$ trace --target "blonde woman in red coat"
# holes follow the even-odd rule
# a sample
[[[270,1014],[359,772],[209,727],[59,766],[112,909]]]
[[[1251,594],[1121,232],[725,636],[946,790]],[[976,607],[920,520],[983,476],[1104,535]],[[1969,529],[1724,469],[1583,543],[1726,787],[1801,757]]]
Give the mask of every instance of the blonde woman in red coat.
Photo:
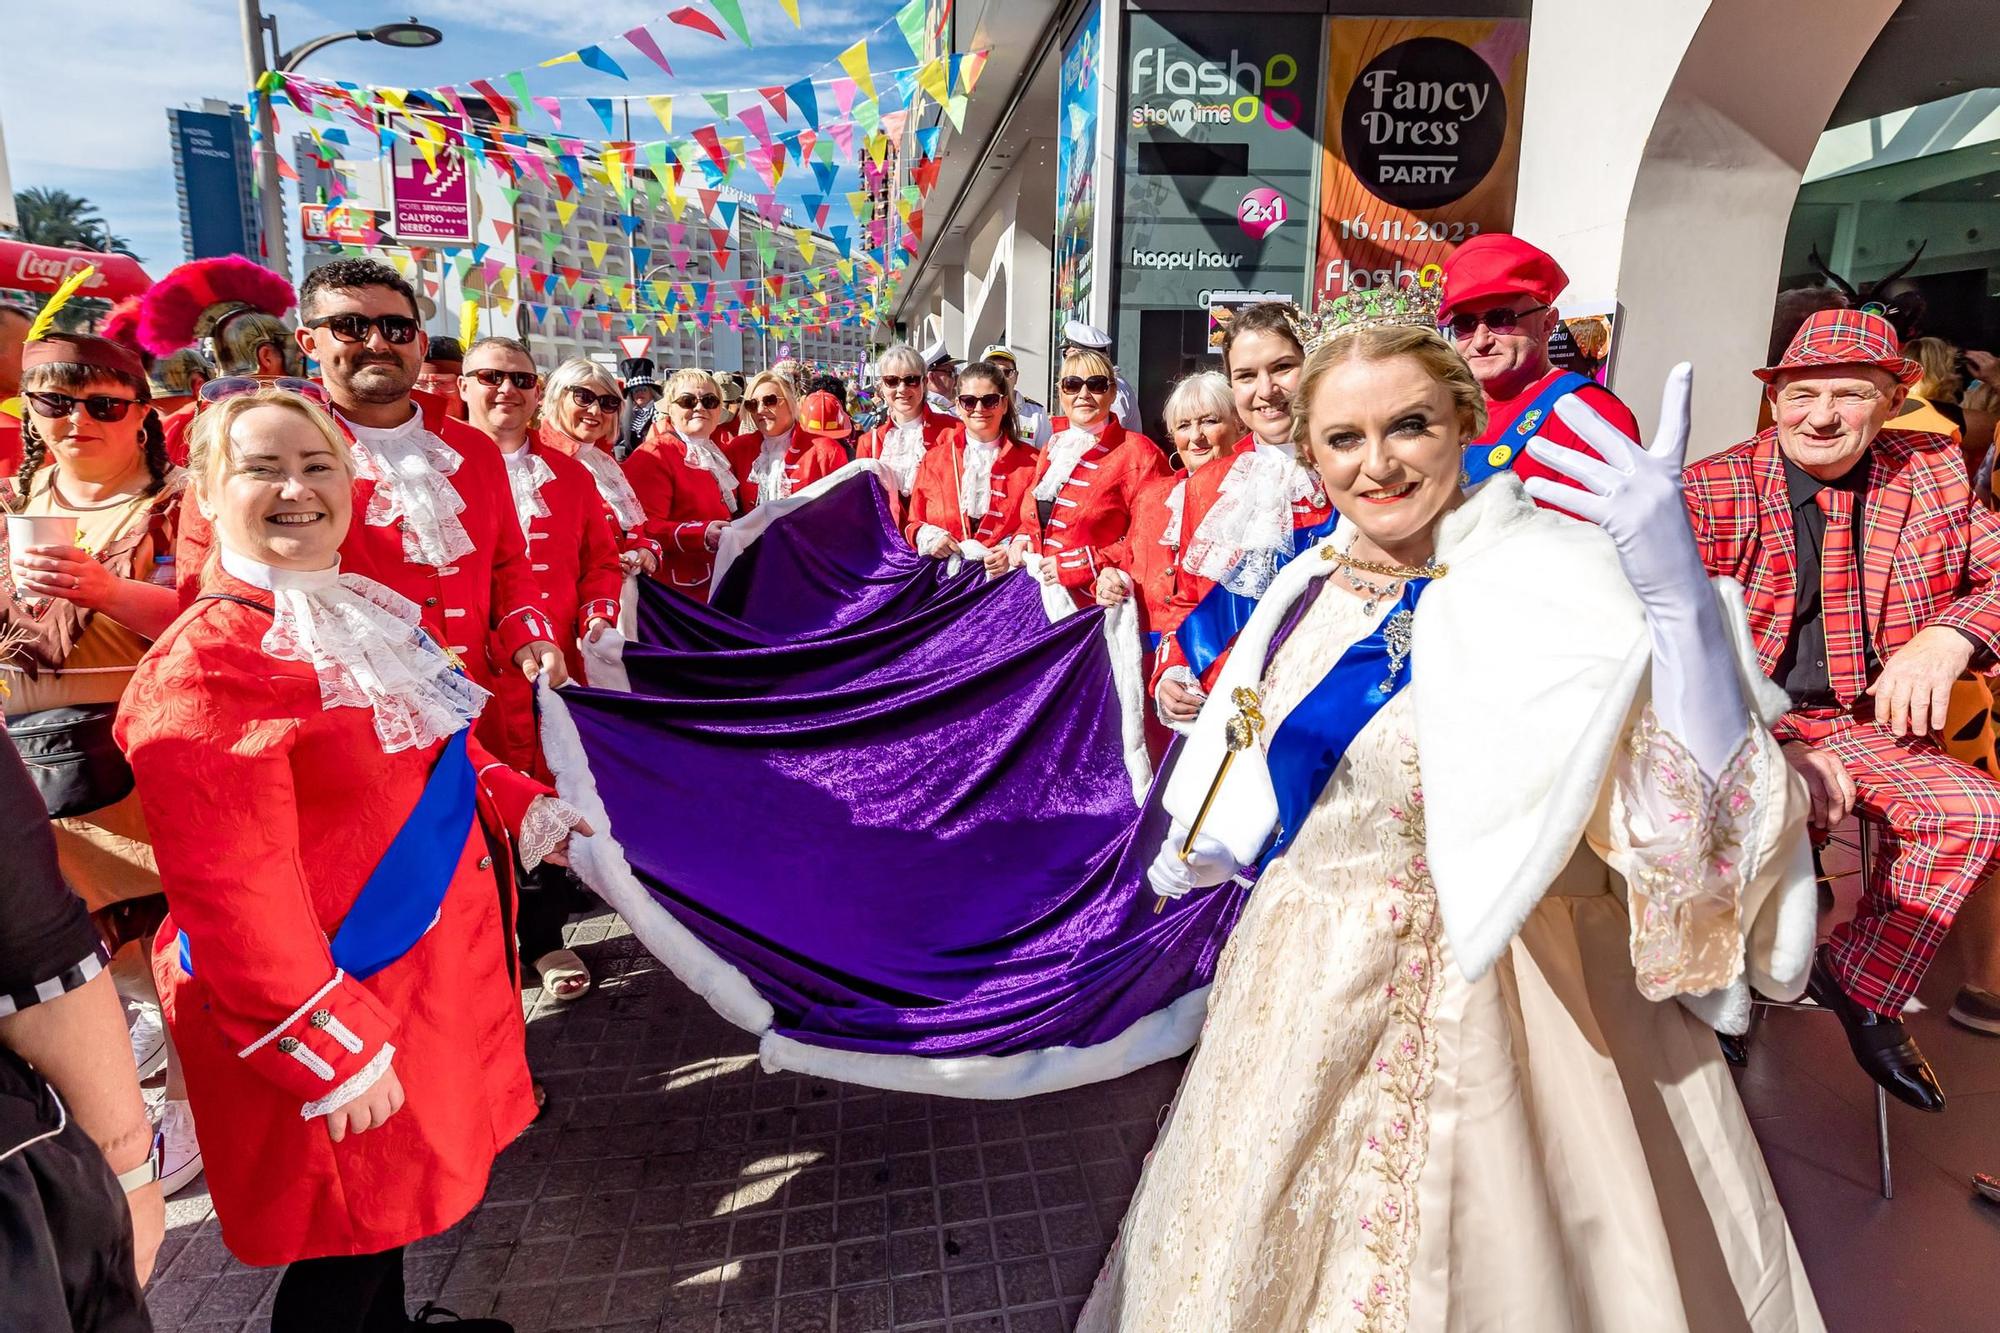
[[[684,367],[668,379],[663,397],[664,417],[657,417],[648,438],[625,459],[625,472],[647,515],[643,534],[659,543],[665,552],[655,579],[696,600],[707,600],[716,547],[725,524],[746,507],[739,498],[734,467],[714,439],[724,406],[719,385],[707,371]]]
[[[1007,564],[1006,545],[1021,530],[1023,497],[1032,482],[1037,460],[1036,450],[1021,440],[1011,390],[1000,369],[989,362],[974,362],[961,373],[956,397],[964,423],[922,458],[911,495],[904,535],[919,553],[938,558],[964,556],[993,561],[993,572],[1002,572]]]
[[[951,417],[930,407],[926,399],[926,368],[922,356],[907,344],[896,343],[878,358],[877,373],[885,410],[883,419],[862,436],[855,449],[856,459],[880,459],[890,468],[899,501],[912,493],[917,470],[924,457],[946,439],[960,424]]]
[[[611,516],[611,526],[620,560],[627,575],[650,574],[657,570],[661,553],[658,543],[644,535],[645,511],[621,466],[610,451],[617,438],[623,389],[607,368],[585,358],[572,358],[559,365],[543,384],[528,389],[541,415],[534,432],[537,445],[576,460],[589,472]],[[535,369],[526,344],[514,338],[492,337],[479,340],[467,353],[466,370],[460,382],[485,389],[496,368],[512,372],[518,385],[520,375]],[[478,395],[469,388],[464,395],[470,409]]]
[[[774,371],[765,371],[748,381],[744,401],[757,431],[739,438],[731,450],[742,506],[747,511],[762,502],[783,499],[840,469],[849,459],[838,439],[810,430],[800,419],[796,392],[789,378]]]
[[[1109,359],[1095,351],[1073,348],[1065,355],[1058,387],[1068,415],[1053,422],[1056,433],[1040,459],[1032,488],[1024,494],[1021,512],[1023,535],[1013,542],[1017,558],[1030,558],[1040,580],[1065,588],[1079,607],[1089,603],[1096,580],[1104,568],[1117,564],[1114,548],[1126,538],[1140,489],[1170,473],[1161,449],[1146,436],[1127,431],[1108,413],[1116,391],[1116,378]]]
[[[157,643],[134,677],[118,726],[151,826],[171,915],[156,942],[155,965],[203,1137],[208,1183],[227,1246],[246,1263],[288,1266],[273,1304],[272,1333],[404,1327],[402,1248],[454,1225],[480,1201],[494,1157],[534,1118],[521,1015],[481,818],[504,825],[526,866],[563,854],[580,819],[539,785],[488,758],[468,736],[487,697],[422,630],[420,608],[381,584],[339,571],[339,548],[353,516],[350,450],[330,418],[298,396],[268,388],[209,408],[192,434],[198,500],[213,519],[217,556],[201,595]],[[421,1319],[492,1333],[509,1328],[499,1321],[441,1319],[430,1310]]]

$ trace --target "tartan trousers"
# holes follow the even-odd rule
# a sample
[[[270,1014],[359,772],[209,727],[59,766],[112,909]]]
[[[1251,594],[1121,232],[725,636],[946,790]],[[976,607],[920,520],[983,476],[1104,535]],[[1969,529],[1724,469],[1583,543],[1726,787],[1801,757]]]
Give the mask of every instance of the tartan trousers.
[[[1897,738],[1876,722],[1843,713],[1825,718],[1793,712],[1777,728],[1780,738],[1801,740],[1832,755],[1846,768],[1857,790],[1857,809],[1880,826],[1872,877],[1854,919],[1835,928],[1830,940],[1830,963],[1849,996],[1883,1015],[1898,1016],[1916,989],[1949,930],[1962,901],[2000,866],[2000,779],[1948,755],[1930,738]]]

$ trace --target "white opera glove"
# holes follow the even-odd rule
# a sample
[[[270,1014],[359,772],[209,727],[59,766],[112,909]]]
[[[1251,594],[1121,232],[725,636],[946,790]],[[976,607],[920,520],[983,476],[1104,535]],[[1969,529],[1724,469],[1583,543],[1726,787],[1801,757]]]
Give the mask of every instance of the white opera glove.
[[[1644,607],[1653,645],[1653,705],[1661,726],[1681,740],[1710,779],[1719,777],[1749,732],[1749,715],[1733,650],[1688,520],[1682,477],[1690,425],[1691,365],[1683,362],[1668,373],[1658,428],[1651,448],[1640,447],[1574,394],[1558,400],[1555,414],[1601,457],[1601,461],[1537,435],[1526,447],[1530,457],[1582,486],[1581,491],[1545,478],[1531,478],[1524,484],[1529,495],[1596,523],[1614,541],[1624,573]]]
[[[1187,829],[1176,820],[1147,872],[1148,884],[1161,897],[1178,898],[1197,888],[1208,888],[1228,882],[1237,875],[1241,867],[1223,844],[1203,833],[1196,836],[1192,855],[1184,861],[1180,855],[1180,849],[1187,838]]]

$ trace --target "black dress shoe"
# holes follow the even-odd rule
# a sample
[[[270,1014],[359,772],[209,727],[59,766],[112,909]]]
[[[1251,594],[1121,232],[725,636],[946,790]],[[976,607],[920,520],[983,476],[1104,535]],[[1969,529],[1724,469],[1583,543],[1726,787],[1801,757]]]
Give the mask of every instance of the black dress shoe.
[[[1731,1034],[1718,1031],[1716,1034],[1719,1045],[1727,1063],[1734,1068],[1746,1068],[1749,1060],[1749,1042],[1746,1034]]]
[[[1908,1105],[1925,1112],[1942,1112],[1946,1098],[1931,1068],[1900,1020],[1876,1013],[1849,996],[1834,977],[1826,945],[1821,945],[1815,954],[1806,989],[1814,1001],[1836,1014],[1844,1028],[1854,1057],[1863,1070],[1889,1094]]]
[[[514,1326],[506,1321],[490,1318],[462,1318],[452,1311],[438,1306],[433,1302],[426,1302],[410,1321],[410,1329],[417,1330],[435,1328],[454,1330],[458,1333],[514,1333]]]

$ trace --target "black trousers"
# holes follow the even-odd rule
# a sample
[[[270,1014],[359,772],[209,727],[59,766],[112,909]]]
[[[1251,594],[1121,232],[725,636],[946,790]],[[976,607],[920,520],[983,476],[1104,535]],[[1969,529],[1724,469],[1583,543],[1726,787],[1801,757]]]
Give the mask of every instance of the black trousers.
[[[8,1049],[0,1048],[0,1329],[97,1333],[150,1333],[152,1325],[138,1285],[129,1208],[113,1174],[98,1148],[59,1104],[49,1085]]]
[[[589,899],[574,874],[565,867],[544,863],[524,877],[520,885],[517,930],[522,967],[531,974],[536,960],[563,946],[562,932],[571,914],[584,908]]]
[[[371,1255],[330,1257],[297,1261],[287,1267],[277,1287],[271,1323],[271,1333],[405,1333],[411,1325],[405,1303],[403,1247]]]

